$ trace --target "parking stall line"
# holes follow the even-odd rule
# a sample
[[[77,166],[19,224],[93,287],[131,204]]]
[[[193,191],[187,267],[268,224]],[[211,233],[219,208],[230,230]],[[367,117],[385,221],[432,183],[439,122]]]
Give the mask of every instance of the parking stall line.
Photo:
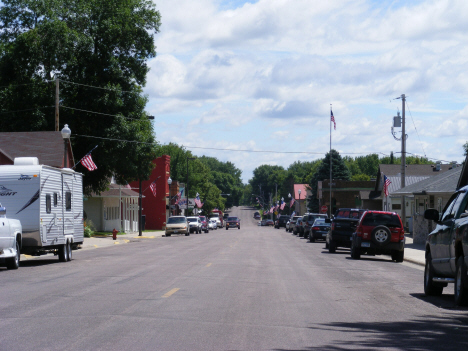
[[[162,296],[164,298],[170,297],[172,295],[179,290],[181,289],[179,288],[175,288],[171,290]]]

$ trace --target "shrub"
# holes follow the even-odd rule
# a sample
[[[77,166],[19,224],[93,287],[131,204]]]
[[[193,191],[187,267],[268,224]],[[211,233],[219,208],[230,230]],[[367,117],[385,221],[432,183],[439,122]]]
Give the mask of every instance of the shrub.
[[[90,237],[94,234],[95,230],[94,226],[91,220],[88,220],[84,221],[84,237]]]

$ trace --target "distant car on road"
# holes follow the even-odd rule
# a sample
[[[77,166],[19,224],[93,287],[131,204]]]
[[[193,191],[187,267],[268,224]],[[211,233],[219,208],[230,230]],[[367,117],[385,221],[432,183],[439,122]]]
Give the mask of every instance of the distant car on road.
[[[173,216],[168,218],[166,225],[165,236],[168,237],[172,235],[173,234],[184,234],[187,236],[191,235],[190,234],[189,225],[186,217],[184,216]]]
[[[257,220],[261,218],[260,214],[257,212],[254,214],[254,219],[258,219]]]
[[[205,232],[206,233],[210,232],[209,231],[208,225],[208,221],[206,216],[199,216],[200,219],[202,224],[201,226],[201,230]]]
[[[264,225],[269,226],[274,226],[274,221],[271,219],[267,219],[266,222],[266,224]]]
[[[237,217],[227,217],[226,224],[226,230],[229,230],[227,229],[237,227],[239,230],[240,228],[240,219]]]
[[[208,224],[208,228],[211,230],[217,230],[217,223],[216,219],[209,219]]]
[[[194,232],[198,234],[200,234],[202,230],[201,229],[202,226],[201,221],[199,217],[191,216],[192,217],[187,217],[187,219],[189,223],[189,229],[191,233]]]

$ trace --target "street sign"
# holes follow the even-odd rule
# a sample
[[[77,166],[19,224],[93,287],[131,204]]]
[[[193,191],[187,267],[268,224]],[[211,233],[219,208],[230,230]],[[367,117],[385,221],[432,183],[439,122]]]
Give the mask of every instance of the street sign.
[[[322,206],[321,207],[321,213],[327,213],[328,209],[329,208],[325,205],[324,205]]]

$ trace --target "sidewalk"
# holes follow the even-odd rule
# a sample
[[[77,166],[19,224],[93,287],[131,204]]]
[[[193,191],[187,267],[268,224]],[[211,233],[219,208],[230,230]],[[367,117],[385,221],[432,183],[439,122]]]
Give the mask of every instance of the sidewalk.
[[[163,236],[165,232],[161,230],[162,231],[147,232],[143,232],[141,237],[138,232],[132,233],[126,233],[121,235],[117,235],[117,239],[113,240],[112,236],[97,236],[89,238],[84,237],[84,241],[80,248],[83,250],[92,249],[105,247],[115,245],[121,244],[125,244],[135,240],[144,239],[152,239],[159,238]]]
[[[420,265],[425,265],[425,244],[413,244],[413,238],[407,235],[406,238],[404,257],[404,260],[410,262]]]

